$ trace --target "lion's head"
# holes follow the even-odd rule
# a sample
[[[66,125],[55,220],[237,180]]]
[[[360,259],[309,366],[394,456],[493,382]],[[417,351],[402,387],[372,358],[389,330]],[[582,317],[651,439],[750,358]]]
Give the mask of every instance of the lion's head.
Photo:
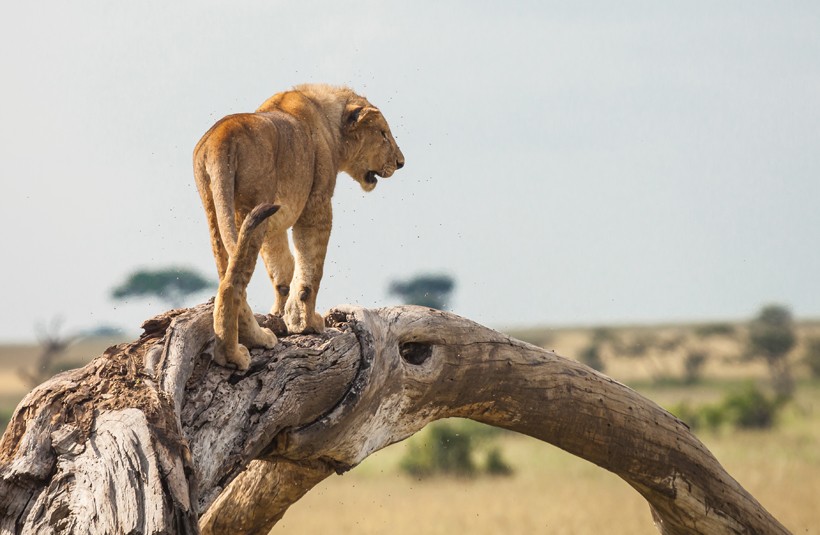
[[[351,103],[345,110],[343,133],[345,152],[340,168],[355,179],[365,191],[373,191],[378,181],[377,177],[387,178],[404,165],[404,157],[396,142],[384,117],[378,109],[365,102],[363,103]]]

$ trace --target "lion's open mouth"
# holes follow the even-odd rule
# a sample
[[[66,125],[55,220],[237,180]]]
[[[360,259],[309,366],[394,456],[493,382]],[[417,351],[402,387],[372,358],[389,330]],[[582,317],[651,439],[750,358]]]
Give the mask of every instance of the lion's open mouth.
[[[367,171],[364,178],[366,183],[371,184],[376,184],[378,181],[377,176],[377,172],[375,171],[369,170],[371,171]]]

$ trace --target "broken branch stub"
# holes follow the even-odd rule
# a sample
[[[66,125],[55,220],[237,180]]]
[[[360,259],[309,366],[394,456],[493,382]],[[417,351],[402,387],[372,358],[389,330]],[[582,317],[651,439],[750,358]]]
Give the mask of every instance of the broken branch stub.
[[[376,450],[408,437],[432,420],[455,415],[525,433],[556,445],[618,474],[647,499],[662,533],[788,533],[721,466],[680,421],[630,389],[586,367],[448,313],[412,306],[370,310],[352,307],[338,307],[327,316],[331,328],[321,335],[283,337],[273,350],[252,350],[250,368],[240,373],[212,364],[212,306],[204,305],[188,310],[171,312],[146,323],[146,333],[137,342],[113,348],[85,368],[62,374],[34,390],[21,404],[0,444],[0,532],[34,533],[78,529],[84,532],[182,533],[266,533],[291,504],[328,475],[350,469]],[[280,318],[268,316],[266,326],[284,335]]]

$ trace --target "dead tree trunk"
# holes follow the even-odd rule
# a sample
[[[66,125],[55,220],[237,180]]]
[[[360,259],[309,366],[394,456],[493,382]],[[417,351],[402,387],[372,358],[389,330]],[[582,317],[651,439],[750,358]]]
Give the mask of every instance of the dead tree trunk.
[[[433,419],[458,416],[517,431],[553,444],[619,475],[648,500],[661,533],[789,533],[731,477],[682,422],[629,388],[578,363],[511,338],[454,315],[420,307],[401,307],[373,310],[345,307],[332,311],[324,335],[284,337],[273,351],[253,350],[250,370],[240,373],[212,364],[212,306],[203,305],[189,310],[173,311],[145,323],[143,336],[134,343],[114,347],[84,368],[61,374],[31,392],[19,406],[0,444],[0,533],[266,533],[292,503],[329,474],[350,469],[374,451],[412,435]],[[282,333],[276,317],[267,317],[268,326]]]

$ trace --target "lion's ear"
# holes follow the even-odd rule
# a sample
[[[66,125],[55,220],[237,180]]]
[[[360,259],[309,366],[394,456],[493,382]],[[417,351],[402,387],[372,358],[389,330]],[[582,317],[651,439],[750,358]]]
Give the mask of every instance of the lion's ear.
[[[346,117],[345,121],[346,125],[351,126],[356,123],[357,123],[361,115],[361,113],[364,108],[363,106],[349,106],[346,110]]]
[[[368,107],[357,105],[359,106],[349,106],[346,110],[346,126],[352,126],[363,121],[370,115],[379,110],[373,107],[367,106]]]

